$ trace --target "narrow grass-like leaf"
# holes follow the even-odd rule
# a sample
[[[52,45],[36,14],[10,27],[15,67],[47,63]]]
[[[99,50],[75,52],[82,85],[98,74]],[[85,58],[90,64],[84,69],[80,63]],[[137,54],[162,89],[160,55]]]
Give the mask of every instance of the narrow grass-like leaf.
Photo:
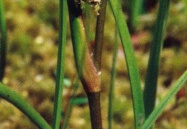
[[[145,117],[147,118],[152,111],[153,111],[155,104],[156,95],[157,87],[157,80],[158,76],[159,60],[160,54],[163,44],[163,40],[166,29],[166,25],[168,14],[170,2],[170,0],[160,0],[160,4],[157,18],[153,34],[153,40],[151,46],[150,55],[148,65],[147,73],[145,83],[144,95]]]
[[[130,30],[131,32],[135,32],[136,29],[138,24],[138,20],[142,5],[143,0],[131,0],[130,3],[130,13],[129,20]]]
[[[152,123],[153,125],[154,123],[161,114],[166,106],[167,106],[168,102],[173,98],[182,87],[185,83],[187,80],[187,69],[183,74],[175,83],[171,88],[169,91],[160,103],[153,111],[145,121],[142,127],[142,129],[149,129],[147,128],[151,127]]]
[[[74,84],[72,96],[69,102],[69,103],[66,114],[63,124],[62,129],[67,129],[69,122],[69,121],[71,114],[74,103],[75,97],[75,95],[77,91],[79,84],[79,79],[76,79],[75,86]]]
[[[1,83],[0,84],[0,97],[8,101],[19,109],[34,123],[41,129],[51,129],[51,128],[48,124],[38,112],[22,98],[22,97],[12,90],[5,85]]]
[[[114,42],[114,46],[113,57],[112,62],[111,77],[111,81],[109,91],[109,98],[108,113],[108,129],[112,129],[113,112],[113,107],[114,91],[114,86],[116,71],[115,67],[116,68],[117,55],[118,49],[118,39],[117,41],[118,37],[118,35],[117,26],[116,28]]]
[[[59,129],[60,125],[61,118],[62,106],[62,99],[63,85],[64,77],[65,53],[66,35],[66,26],[67,8],[67,1],[65,0],[60,0],[60,23],[59,38],[58,51],[57,68],[57,77],[56,81],[55,98],[54,106],[53,121],[53,129]]]
[[[0,81],[2,81],[4,75],[6,62],[6,23],[4,11],[4,7],[3,2],[5,1],[1,0],[0,1]]]
[[[109,0],[112,11],[115,18],[116,23],[118,28],[121,40],[123,47],[124,52],[126,59],[127,66],[130,80],[132,96],[133,100],[133,105],[135,120],[135,128],[138,129],[142,125],[144,118],[144,108],[142,92],[140,82],[138,67],[137,68],[136,60],[132,44],[130,36],[125,19],[120,3],[118,0]]]

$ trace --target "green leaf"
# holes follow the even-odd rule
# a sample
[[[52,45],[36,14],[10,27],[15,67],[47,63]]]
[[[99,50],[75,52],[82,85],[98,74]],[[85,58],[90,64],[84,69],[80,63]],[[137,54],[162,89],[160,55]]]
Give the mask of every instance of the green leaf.
[[[29,117],[32,122],[36,124],[39,128],[44,129],[51,129],[51,128],[40,114],[30,105],[19,95],[17,93],[10,89],[5,85],[1,83],[0,84],[0,97],[3,98],[8,101],[19,109],[27,116]]]
[[[67,1],[65,0],[60,0],[60,23],[59,38],[58,51],[57,68],[57,78],[56,82],[55,97],[54,105],[53,122],[53,129],[59,129],[60,125],[61,118],[62,106],[62,96],[63,88],[64,76],[65,58],[65,54],[66,36],[66,28],[67,8]]]
[[[72,103],[74,104],[72,105],[78,105],[87,104],[88,102],[88,98],[86,97],[76,97],[74,98]]]
[[[130,25],[129,23],[130,27],[130,31],[132,32],[136,32],[135,31],[137,27],[139,17],[140,11],[141,13],[141,8],[143,1],[144,0],[131,0],[130,3],[130,12],[129,21]]]
[[[132,96],[133,100],[133,106],[135,118],[135,125],[136,129],[140,128],[141,124],[142,125],[144,118],[144,108],[143,99],[140,82],[138,67],[137,66],[134,52],[130,36],[128,29],[122,9],[119,1],[117,0],[109,0],[112,11],[115,18],[116,23],[118,28],[121,40],[123,47],[124,53],[126,58],[126,62],[128,70],[130,80]]]
[[[68,5],[70,21],[71,34],[73,46],[75,60],[76,66],[78,73],[79,77],[83,76],[82,75],[82,67],[85,56],[86,46],[86,41],[85,34],[82,24],[82,22],[79,16],[80,16],[79,11],[80,11],[76,6],[75,2],[72,0],[68,0]]]
[[[116,66],[117,59],[118,45],[118,35],[117,26],[116,28],[114,40],[114,48],[112,64],[111,75],[111,81],[109,91],[109,97],[108,112],[108,129],[112,129],[112,125],[113,113],[113,107],[114,91],[114,85],[116,73],[116,68],[115,70]]]
[[[4,11],[4,7],[3,2],[5,1],[1,0],[0,1],[0,35],[1,33],[0,40],[0,81],[2,81],[4,75],[6,62],[6,20],[4,14],[5,16]]]
[[[150,55],[148,65],[147,73],[145,83],[144,95],[145,113],[145,114],[146,119],[153,110],[155,105],[156,94],[157,88],[157,82],[158,74],[159,62],[160,54],[163,44],[163,40],[166,29],[166,24],[168,15],[170,0],[160,0],[160,5],[158,14],[154,30],[153,35],[153,40],[151,46]]]
[[[151,127],[152,123],[153,125],[154,123],[157,119],[162,113],[164,109],[172,98],[173,98],[182,87],[183,85],[187,80],[187,69],[183,74],[176,82],[171,88],[164,98],[163,99],[153,111],[148,118],[147,118],[142,127],[142,129],[149,129],[147,128]]]

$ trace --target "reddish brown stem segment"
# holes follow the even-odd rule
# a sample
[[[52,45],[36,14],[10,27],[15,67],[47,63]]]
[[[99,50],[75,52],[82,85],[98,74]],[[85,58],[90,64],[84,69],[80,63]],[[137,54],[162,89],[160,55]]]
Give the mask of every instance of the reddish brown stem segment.
[[[81,81],[85,90],[87,93],[90,92],[99,92],[101,87],[100,86],[100,76],[95,67],[93,61],[89,52],[88,51],[87,49],[85,53],[86,54],[85,57],[83,65],[83,71],[82,71],[83,73],[81,77]]]
[[[90,111],[91,123],[92,129],[102,129],[102,124],[101,115],[101,111],[100,106],[101,108],[100,103],[100,92],[90,92],[92,93],[87,93],[89,104]]]

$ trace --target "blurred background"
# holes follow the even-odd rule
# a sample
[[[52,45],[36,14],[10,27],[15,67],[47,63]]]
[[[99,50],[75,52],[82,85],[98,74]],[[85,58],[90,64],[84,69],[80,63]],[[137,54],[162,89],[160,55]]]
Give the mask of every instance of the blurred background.
[[[58,38],[59,20],[59,0],[4,0],[7,26],[7,60],[6,73],[3,82],[17,92],[25,99],[51,124],[52,120],[56,71]],[[187,68],[187,0],[172,0],[171,4],[163,50],[161,56],[158,84],[158,90],[157,104],[163,98],[172,85]],[[114,129],[133,129],[133,117],[132,102],[128,77],[123,51],[120,44],[117,57],[116,76],[114,92],[114,114],[113,119]],[[139,23],[135,32],[131,34],[133,44],[138,64],[143,88],[150,48],[150,44],[152,40],[152,32],[158,8],[157,0],[151,0],[152,2],[146,0],[142,6],[142,10],[139,19]],[[102,66],[102,91],[101,98],[103,123],[104,129],[107,128],[108,93],[110,84],[110,76],[112,60],[115,25],[113,16],[108,5],[106,20]],[[164,112],[156,122],[156,129],[186,129],[187,125],[186,118],[187,120],[187,83],[186,85],[169,104]],[[27,117],[16,108],[2,99],[0,99],[0,129],[38,129]],[[89,113],[86,96],[81,84],[77,90],[68,129],[88,129],[90,122]],[[63,96],[63,104],[64,112],[62,112],[62,120],[67,112],[66,111],[72,92],[76,77],[76,72],[71,42],[69,24],[67,34],[66,57],[66,62]],[[91,22],[89,39],[90,43],[94,41],[95,21],[96,15],[90,16]],[[129,20],[130,1],[123,1],[123,8],[127,21]]]

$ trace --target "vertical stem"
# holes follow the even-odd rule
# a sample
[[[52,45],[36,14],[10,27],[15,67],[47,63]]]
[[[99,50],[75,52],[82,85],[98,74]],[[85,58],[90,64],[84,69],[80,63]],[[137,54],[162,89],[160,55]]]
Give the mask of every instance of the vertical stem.
[[[76,65],[77,70],[80,78],[84,88],[87,94],[89,101],[90,112],[91,118],[92,128],[95,129],[102,129],[101,113],[100,108],[100,77],[98,74],[98,72],[95,67],[87,46],[85,36],[85,32],[80,18],[81,14],[81,8],[77,7],[75,1],[73,0],[68,0],[68,4],[70,20],[71,34],[74,52],[74,54]]]
[[[95,45],[94,50],[94,57],[93,61],[96,69],[98,70],[96,71],[100,71],[101,67],[101,62],[103,46],[104,28],[105,18],[106,12],[107,0],[101,0],[101,2],[99,14],[97,18],[96,29]],[[102,129],[101,108],[100,110],[100,91],[98,92],[88,92],[87,94],[89,102],[90,113],[91,119],[92,129]]]
[[[113,56],[112,65],[111,76],[111,80],[109,92],[109,98],[108,113],[108,129],[112,129],[112,125],[113,113],[113,106],[114,90],[114,85],[116,72],[115,70],[117,57],[118,47],[118,42],[117,40],[118,36],[117,25],[116,27],[115,35],[114,44],[114,49]]]
[[[62,106],[62,101],[63,83],[64,77],[65,53],[66,35],[66,24],[67,6],[67,0],[60,0],[60,23],[59,38],[58,51],[57,68],[57,78],[56,82],[55,97],[54,107],[53,120],[53,129],[59,129],[60,125],[61,117]]]
[[[0,38],[0,80],[1,82],[4,76],[5,71],[6,59],[6,22],[4,14],[4,9],[3,0],[0,0],[0,35],[1,33]]]
[[[101,0],[101,2],[99,14],[97,18],[96,29],[95,45],[94,52],[94,63],[97,70],[100,71],[101,65],[102,52],[103,48],[103,44],[104,30],[104,26],[105,20],[106,10],[107,0]]]
[[[136,30],[136,29],[138,22],[139,15],[140,13],[143,0],[131,0],[130,5],[130,15],[129,24],[130,28],[129,26],[130,30],[130,32],[134,33]]]
[[[101,111],[100,106],[101,108],[100,103],[100,92],[91,92],[87,93],[89,104],[90,111],[91,121],[92,129],[102,129],[102,124],[101,115]]]
[[[85,3],[85,5],[83,6],[85,6],[82,11],[84,21],[83,19],[84,23],[85,29],[86,38],[87,36],[87,40],[90,44],[91,38],[90,28],[92,20],[91,17],[92,19],[91,14],[92,14],[91,11],[92,8],[89,4]]]

